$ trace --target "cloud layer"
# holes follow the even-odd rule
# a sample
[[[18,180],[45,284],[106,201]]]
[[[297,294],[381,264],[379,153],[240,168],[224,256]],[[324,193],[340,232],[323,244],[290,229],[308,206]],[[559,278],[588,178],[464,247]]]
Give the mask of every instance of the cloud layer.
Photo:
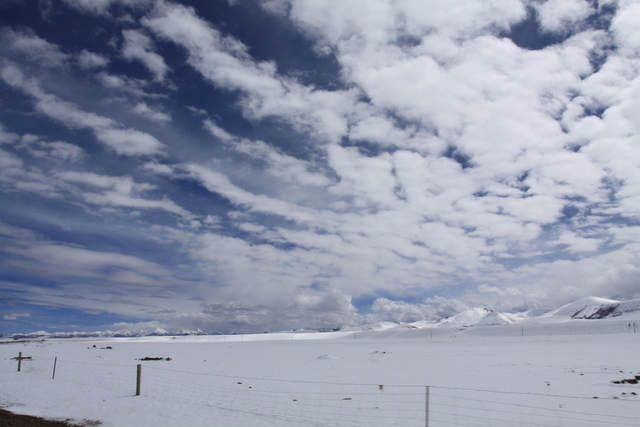
[[[93,43],[69,45],[58,26],[34,12],[30,22],[3,22],[0,72],[1,91],[8,97],[0,115],[0,187],[7,204],[0,211],[5,272],[0,291],[8,302],[0,311],[13,328],[58,319],[41,307],[90,313],[102,322],[157,322],[160,326],[227,331],[256,331],[298,327],[327,327],[380,320],[408,321],[446,316],[476,305],[508,311],[558,305],[586,295],[636,299],[640,248],[640,75],[640,2],[628,0],[379,1],[363,10],[360,1],[329,2],[277,0],[195,7],[172,1],[92,1],[68,0],[55,6],[57,12],[109,23]],[[292,36],[270,45],[267,27]],[[231,15],[243,20],[242,31],[230,24]]]

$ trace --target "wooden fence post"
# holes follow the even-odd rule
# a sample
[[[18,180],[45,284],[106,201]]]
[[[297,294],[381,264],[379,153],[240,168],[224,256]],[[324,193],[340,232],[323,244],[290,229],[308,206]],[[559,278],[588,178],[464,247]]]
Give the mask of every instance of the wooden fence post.
[[[429,427],[429,386],[426,386],[425,405],[425,427]]]
[[[136,390],[136,394],[134,395],[138,396],[140,395],[141,387],[141,364],[137,364],[137,371]]]
[[[16,357],[12,358],[18,360],[18,366],[17,371],[20,372],[21,370],[21,363],[23,359],[31,359],[30,355],[29,357],[25,356],[25,357],[22,356],[22,352],[19,352],[19,353],[18,357]]]

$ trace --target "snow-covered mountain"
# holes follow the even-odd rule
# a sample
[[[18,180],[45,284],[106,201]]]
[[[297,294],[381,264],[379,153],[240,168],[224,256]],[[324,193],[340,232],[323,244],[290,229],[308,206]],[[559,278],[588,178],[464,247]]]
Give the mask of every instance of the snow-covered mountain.
[[[636,299],[625,301],[620,301],[596,297],[584,297],[572,303],[567,304],[557,309],[541,315],[534,319],[542,320],[551,319],[554,321],[570,319],[602,319],[623,317],[636,319],[640,318],[640,299]]]
[[[540,309],[535,309],[520,313],[504,313],[484,308],[474,308],[468,309],[456,315],[436,321],[423,320],[407,324],[388,322],[383,322],[357,327],[348,327],[336,328],[330,330],[383,332],[395,329],[466,328],[477,326],[497,326],[513,324],[542,324],[559,323],[582,320],[593,321],[604,319],[640,320],[640,299],[621,301],[596,297],[585,297],[573,302],[562,306],[554,310]],[[168,332],[160,327],[151,332],[143,330],[139,331],[123,330],[116,331],[70,332],[50,333],[42,331],[25,334],[0,334],[0,338],[5,339],[75,338],[165,336],[209,335],[200,329]]]
[[[519,320],[516,316],[508,314],[495,311],[492,311],[484,317],[478,321],[475,325],[478,326],[488,326],[505,325],[517,322]]]
[[[420,321],[409,324],[413,328],[465,328],[475,326],[497,326],[518,323],[528,324],[545,323],[559,323],[576,320],[618,319],[623,320],[640,320],[640,299],[621,301],[596,297],[585,297],[554,310],[546,309],[534,309],[520,313],[505,313],[484,308],[476,308],[468,309],[454,316],[442,319],[438,322]]]
[[[186,330],[169,332],[161,328],[158,328],[151,332],[143,330],[139,330],[133,331],[129,330],[107,331],[81,332],[57,332],[51,333],[43,331],[32,332],[27,334],[0,334],[0,338],[27,339],[52,338],[123,338],[132,337],[155,336],[179,336],[202,335],[209,335],[200,329],[194,330]]]
[[[484,308],[471,308],[464,311],[454,316],[442,319],[435,325],[438,327],[465,327],[475,325],[492,312],[490,309]]]

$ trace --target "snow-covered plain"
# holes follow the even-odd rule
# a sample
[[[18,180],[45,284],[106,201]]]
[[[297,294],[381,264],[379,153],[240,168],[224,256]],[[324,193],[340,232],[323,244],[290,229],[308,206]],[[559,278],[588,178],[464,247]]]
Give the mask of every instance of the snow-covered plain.
[[[640,384],[612,383],[640,375],[640,323],[629,320],[574,320],[562,323],[477,326],[470,328],[417,328],[408,324],[374,330],[327,333],[291,333],[233,336],[154,337],[33,341],[0,345],[0,406],[19,413],[74,420],[99,420],[103,426],[298,426],[302,425],[357,426],[640,426]],[[141,396],[135,396],[137,363],[142,365]],[[17,352],[33,358],[22,362],[22,372],[17,372]],[[160,357],[171,360],[139,361],[145,357]],[[51,379],[56,358],[55,379]]]

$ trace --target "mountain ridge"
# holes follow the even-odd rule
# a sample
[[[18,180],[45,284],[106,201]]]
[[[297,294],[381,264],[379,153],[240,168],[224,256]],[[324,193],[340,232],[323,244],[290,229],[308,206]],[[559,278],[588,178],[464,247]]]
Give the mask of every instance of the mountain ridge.
[[[403,327],[415,329],[440,328],[470,328],[476,326],[493,326],[498,327],[503,325],[522,324],[561,323],[571,321],[581,321],[602,320],[618,318],[628,320],[640,320],[640,298],[623,301],[589,296],[584,297],[553,310],[534,309],[521,313],[507,313],[485,308],[471,308],[463,311],[453,316],[434,321],[422,320],[410,323],[390,322],[379,322],[372,324],[357,326],[334,328],[330,331],[381,331],[398,327]],[[199,329],[194,330],[170,331],[157,327],[153,332],[142,330],[98,331],[90,332],[60,332],[52,333],[40,331],[23,334],[0,334],[0,339],[46,339],[99,338],[126,338],[152,336],[182,336],[205,335],[221,335],[217,333],[207,333]],[[308,332],[322,333],[328,330],[317,330]],[[295,333],[295,330],[285,332]]]

